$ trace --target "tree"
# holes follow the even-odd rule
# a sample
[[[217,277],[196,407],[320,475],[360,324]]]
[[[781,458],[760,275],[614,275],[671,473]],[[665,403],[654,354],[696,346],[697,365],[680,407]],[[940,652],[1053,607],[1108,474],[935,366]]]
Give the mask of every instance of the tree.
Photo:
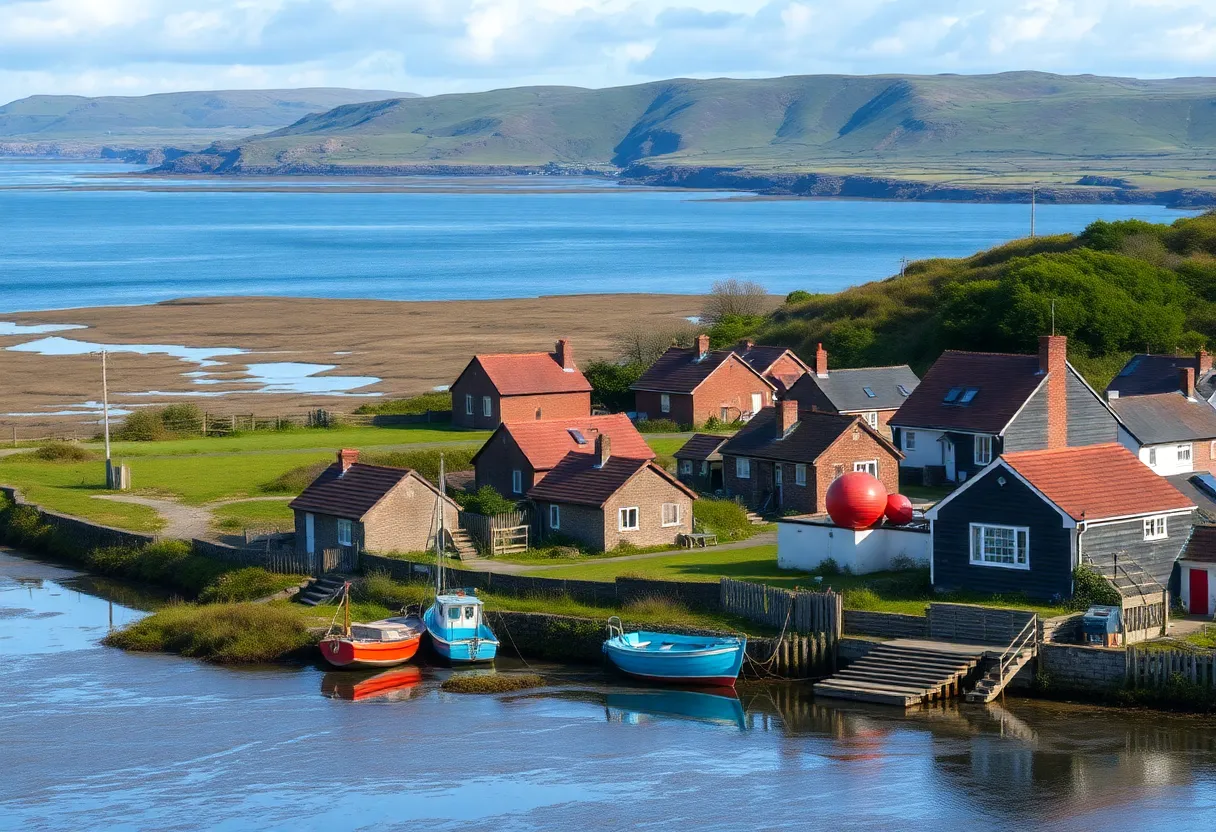
[[[638,363],[624,364],[616,364],[604,361],[592,361],[583,367],[583,374],[592,386],[594,402],[614,411],[631,410],[634,403],[634,397],[630,387],[640,377],[646,366]]]
[[[688,347],[697,333],[697,329],[691,322],[681,321],[658,324],[651,322],[634,324],[618,333],[613,340],[618,355],[624,364],[635,364],[649,367],[672,345]]]
[[[712,325],[729,316],[750,317],[759,317],[765,315],[773,305],[765,288],[757,282],[732,278],[714,282],[705,300],[702,316],[702,322]]]

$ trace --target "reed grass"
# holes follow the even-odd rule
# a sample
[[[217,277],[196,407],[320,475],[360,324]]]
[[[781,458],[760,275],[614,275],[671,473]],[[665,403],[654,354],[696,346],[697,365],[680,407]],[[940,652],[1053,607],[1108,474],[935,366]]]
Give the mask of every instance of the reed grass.
[[[184,604],[169,605],[123,629],[109,634],[103,641],[106,645],[132,651],[171,653],[221,664],[267,663],[281,660],[316,643],[319,639],[308,631],[309,620],[298,610],[284,605],[243,603],[202,605]]]
[[[513,674],[481,673],[475,674],[468,673],[451,676],[440,685],[442,691],[466,694],[495,694],[545,686],[545,678],[537,674]]]
[[[261,567],[246,567],[222,574],[204,589],[199,596],[199,601],[205,603],[232,603],[258,600],[298,585],[308,580],[307,576],[272,573]]]

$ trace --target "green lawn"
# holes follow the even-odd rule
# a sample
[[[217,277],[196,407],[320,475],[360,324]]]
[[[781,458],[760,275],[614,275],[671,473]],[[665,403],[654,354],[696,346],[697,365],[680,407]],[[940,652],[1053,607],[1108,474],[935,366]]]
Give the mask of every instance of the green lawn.
[[[671,456],[685,444],[693,434],[689,433],[678,437],[661,436],[653,437],[643,435],[646,442],[657,455],[662,456]]]
[[[220,532],[238,533],[247,528],[264,528],[272,526],[286,532],[293,528],[294,514],[288,507],[289,498],[285,497],[281,500],[234,503],[215,507],[212,511],[213,527]]]
[[[159,514],[149,507],[104,500],[92,499],[94,495],[111,493],[104,488],[105,480],[104,462],[70,463],[13,463],[14,456],[0,459],[0,483],[19,488],[26,500],[50,510],[87,518],[102,524],[137,531],[151,532],[159,530],[164,524]]]
[[[406,425],[391,427],[298,428],[289,430],[248,432],[232,436],[203,437],[149,442],[116,442],[112,444],[112,455],[129,457],[154,455],[215,454],[316,449],[360,448],[429,443],[484,442],[489,435],[489,431],[475,431],[435,425]],[[100,443],[91,443],[89,447],[100,447]]]
[[[660,580],[679,580],[712,582],[724,577],[790,587],[797,585],[808,587],[813,586],[813,579],[808,573],[780,570],[776,564],[776,544],[766,544],[752,547],[716,551],[712,549],[689,551],[685,550],[665,556],[626,561],[606,562],[590,562],[539,570],[531,574],[539,577],[610,581],[621,575],[642,577]]]

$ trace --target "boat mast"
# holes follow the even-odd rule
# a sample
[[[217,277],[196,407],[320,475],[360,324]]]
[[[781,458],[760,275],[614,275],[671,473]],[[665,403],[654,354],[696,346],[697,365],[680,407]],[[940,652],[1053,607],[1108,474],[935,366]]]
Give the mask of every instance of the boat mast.
[[[437,532],[435,542],[435,546],[437,562],[436,567],[436,599],[442,592],[443,576],[443,541],[444,523],[443,500],[445,476],[444,458],[441,452],[439,468],[439,484],[436,503],[437,523]]]
[[[344,586],[344,605],[345,609],[344,630],[344,635],[349,637],[351,633],[350,606],[350,599],[349,595],[350,583],[346,582]]]

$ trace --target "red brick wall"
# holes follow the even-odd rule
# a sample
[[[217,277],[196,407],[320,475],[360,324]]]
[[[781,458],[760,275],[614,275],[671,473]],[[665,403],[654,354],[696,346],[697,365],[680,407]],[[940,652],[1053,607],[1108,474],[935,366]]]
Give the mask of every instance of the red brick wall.
[[[504,430],[492,437],[479,453],[475,466],[476,484],[478,488],[490,484],[503,496],[513,499],[521,499],[535,483],[535,474],[526,457],[512,438]],[[512,492],[512,472],[516,469],[520,469],[522,478],[522,493],[517,494]]]
[[[773,364],[767,374],[770,378],[774,378],[784,376],[801,376],[805,371],[802,365],[788,355],[784,355]]]
[[[1213,454],[1213,443],[1208,441],[1196,441],[1192,443],[1192,460],[1194,471],[1201,472],[1205,471],[1216,474],[1216,454]]]
[[[770,386],[740,361],[730,360],[724,362],[698,387],[693,396],[692,424],[701,425],[711,416],[721,418],[721,408],[728,407],[729,419],[738,418],[742,413],[752,411],[752,394],[761,394],[761,407],[770,405]]]
[[[574,393],[545,394],[503,397],[500,402],[501,410],[501,421],[533,421],[538,419],[538,410],[540,419],[556,419],[585,417],[590,415],[590,393]]]
[[[477,362],[473,361],[452,386],[453,413],[452,422],[455,426],[470,428],[492,429],[501,423],[499,397],[496,389]],[[489,395],[492,400],[491,417],[483,417],[483,408],[482,397]],[[473,415],[468,415],[466,411],[466,395],[473,395]]]
[[[670,413],[663,413],[661,409],[661,394],[657,392],[645,391],[635,391],[635,412],[647,414],[647,419],[670,419],[682,425],[694,424],[693,410],[693,396],[684,394],[670,394]]]
[[[584,392],[500,397],[497,390],[479,364],[474,360],[452,386],[453,410],[452,424],[457,426],[469,428],[492,429],[503,421],[535,420],[540,409],[542,418],[575,418],[590,415],[590,392]],[[491,416],[483,416],[483,404],[482,399],[486,395],[492,399]],[[466,395],[473,395],[473,415],[467,414]]]
[[[1047,434],[1046,447],[1050,449],[1067,447],[1068,443],[1067,390],[1066,336],[1041,336],[1039,340],[1040,368],[1049,372],[1046,390],[1047,398]]]
[[[823,502],[828,488],[835,478],[836,466],[840,465],[844,474],[852,472],[854,463],[859,461],[878,460],[878,477],[890,495],[898,492],[898,459],[893,453],[867,432],[858,427],[843,435],[820,456],[815,474],[817,482],[818,497],[814,513],[825,511],[826,507]]]

